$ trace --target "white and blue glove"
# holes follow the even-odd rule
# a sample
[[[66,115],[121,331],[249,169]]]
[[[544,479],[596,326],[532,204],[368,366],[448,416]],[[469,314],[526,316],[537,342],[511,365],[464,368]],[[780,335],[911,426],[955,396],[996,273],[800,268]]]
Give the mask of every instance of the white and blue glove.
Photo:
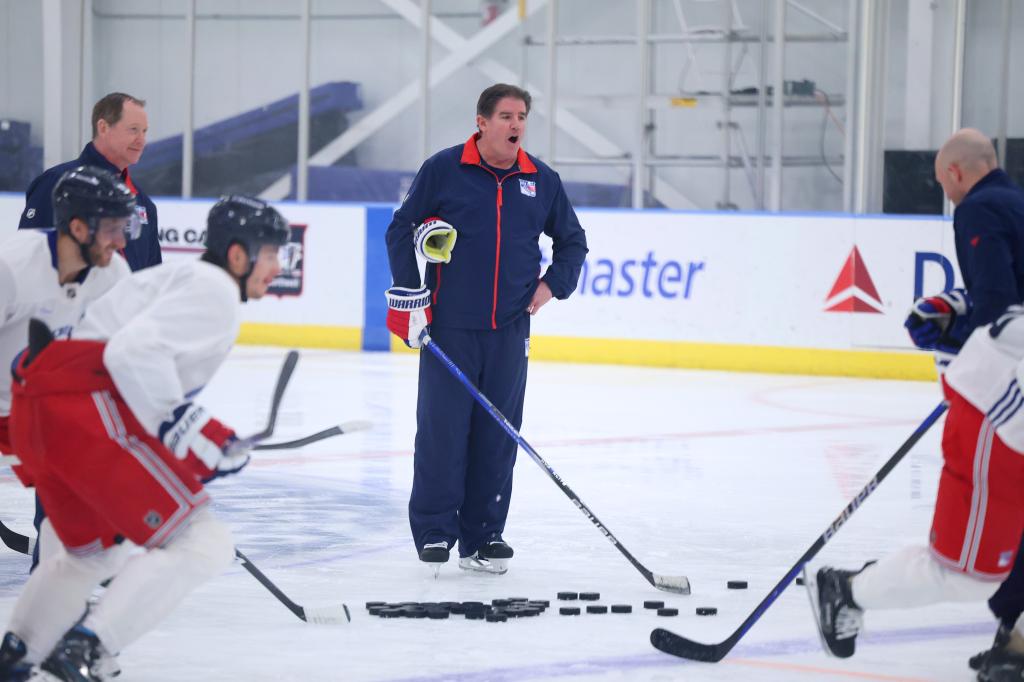
[[[425,220],[414,232],[414,242],[417,253],[424,257],[428,263],[450,263],[451,256],[457,237],[457,231],[453,226],[437,217],[432,217]]]
[[[951,350],[955,353],[966,339],[967,320],[973,307],[965,289],[955,289],[933,296],[920,298],[914,301],[904,325],[916,347],[927,350],[936,350],[940,345],[945,353]]]
[[[188,402],[179,405],[168,419],[161,424],[158,433],[159,438],[175,457],[190,467],[203,482],[225,475],[236,473],[246,466],[250,459],[249,451],[238,438],[236,432],[210,416],[202,406]]]

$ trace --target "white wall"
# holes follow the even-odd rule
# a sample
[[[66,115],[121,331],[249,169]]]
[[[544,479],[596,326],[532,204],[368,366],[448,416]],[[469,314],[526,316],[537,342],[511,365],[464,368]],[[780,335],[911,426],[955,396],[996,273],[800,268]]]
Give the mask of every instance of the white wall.
[[[40,2],[21,2],[13,0],[3,0],[0,4],[0,117],[31,121],[32,125],[32,142],[42,145],[43,72],[42,57],[42,11]]]
[[[296,92],[299,76],[299,0],[198,0],[196,125],[203,125]],[[153,140],[182,131],[184,94],[184,0],[92,0],[93,57],[89,101],[116,89],[147,99]],[[924,119],[933,148],[949,133],[953,0],[889,0],[890,13],[885,138],[889,148],[918,148],[917,140],[908,140],[907,129],[919,131]],[[313,0],[312,83],[347,79],[361,84],[367,113],[420,74],[420,33],[377,0]],[[559,47],[559,99],[618,146],[629,150],[635,135],[636,49],[632,46]],[[39,2],[0,0],[0,115],[28,119],[41,131],[42,95]],[[1001,38],[1000,2],[969,3],[964,121],[994,134],[998,71],[995,51]],[[659,154],[720,154],[723,146],[715,125],[722,115],[719,98],[701,98],[696,107],[657,111],[655,139]],[[490,81],[470,66],[437,88],[432,95],[430,148],[437,149],[461,142],[472,131],[475,97]],[[559,28],[564,35],[631,35],[636,32],[635,3],[622,0],[560,0]],[[359,163],[365,167],[414,169],[420,164],[419,113],[411,107],[356,150]],[[813,79],[819,88],[835,96],[845,93],[848,46],[842,43],[789,43],[786,54],[786,79]],[[785,169],[783,206],[789,210],[839,210],[842,186],[821,166]],[[522,37],[544,38],[547,24],[543,10],[485,54],[542,87],[546,85],[545,47],[522,48]],[[934,33],[923,49],[930,51],[929,90],[933,101],[907,104],[908,12],[912,9],[931,13]],[[785,154],[819,155],[824,111],[815,106],[785,110]],[[669,168],[658,172],[702,208],[713,208],[722,195],[723,169]],[[660,45],[653,75],[656,92],[670,94],[702,87],[693,67],[682,77],[689,55],[682,45]],[[464,36],[479,29],[481,0],[434,0],[434,12]],[[79,117],[74,26],[65,27],[65,119]],[[694,47],[706,90],[721,89],[723,46],[698,42]],[[690,27],[722,25],[724,2],[680,0]],[[559,169],[567,179],[628,183],[629,168],[586,168],[566,166]],[[846,0],[802,0],[802,4],[843,28],[849,20]],[[542,97],[532,116],[526,147],[546,157],[547,128]],[[1012,76],[1010,135],[1024,135],[1024,84]],[[655,33],[678,32],[679,24],[671,0],[654,0]],[[762,22],[760,0],[737,0],[737,21],[756,34]],[[756,45],[750,45],[733,87],[756,86],[759,55]],[[750,152],[756,150],[756,108],[733,108]],[[744,173],[731,171],[732,200],[744,209],[754,205]],[[786,26],[789,33],[823,32],[821,25],[790,7]],[[562,132],[557,139],[559,157],[591,154]],[[839,155],[843,136],[830,121],[826,124],[825,152]],[[1024,43],[1024,5],[1014,11],[1013,41]],[[65,22],[74,21],[80,8],[79,0],[65,0]],[[78,132],[66,135],[65,146],[77,147]],[[1013,55],[1018,62],[1024,55],[1024,46],[1016,44]],[[846,107],[836,107],[835,114],[846,125]],[[434,61],[448,52],[435,44]],[[739,63],[743,47],[733,45],[734,57]]]

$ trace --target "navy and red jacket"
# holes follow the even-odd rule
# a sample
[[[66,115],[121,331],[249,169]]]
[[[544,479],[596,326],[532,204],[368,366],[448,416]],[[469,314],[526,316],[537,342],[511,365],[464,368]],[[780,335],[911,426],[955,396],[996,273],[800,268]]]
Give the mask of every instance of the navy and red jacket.
[[[19,229],[53,227],[52,193],[60,177],[66,172],[83,165],[95,166],[111,172],[120,177],[136,196],[137,210],[142,226],[142,232],[137,239],[129,240],[123,254],[133,272],[162,263],[158,234],[157,211],[155,205],[146,194],[133,185],[127,170],[123,172],[108,160],[89,142],[77,159],[49,168],[31,182],[26,192],[26,207],[21,217]]]
[[[971,297],[973,308],[969,320],[972,329],[995,321],[1009,305],[1024,303],[1024,190],[1015,185],[1004,171],[997,168],[990,172],[973,186],[955,210],[953,217],[956,252],[965,286]]]
[[[547,283],[556,299],[565,299],[575,290],[587,249],[585,234],[569,201],[557,172],[520,149],[516,163],[510,170],[496,170],[482,163],[474,135],[465,144],[442,150],[423,163],[402,206],[397,210],[385,236],[394,286],[417,289],[422,285],[413,242],[413,230],[427,218],[437,217],[452,225],[459,232],[449,264],[427,264],[425,285],[432,293],[432,324],[465,329],[499,329],[524,313],[541,279]],[[552,262],[541,277],[541,252],[538,241],[542,232],[553,239]]]

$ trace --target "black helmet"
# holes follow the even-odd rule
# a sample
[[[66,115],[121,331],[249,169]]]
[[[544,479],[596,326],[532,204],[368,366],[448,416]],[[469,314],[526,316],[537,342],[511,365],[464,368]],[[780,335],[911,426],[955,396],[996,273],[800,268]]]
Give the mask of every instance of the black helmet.
[[[271,205],[259,199],[237,195],[222,197],[211,209],[207,218],[206,249],[220,261],[226,263],[228,250],[232,243],[242,243],[248,254],[250,263],[255,263],[260,247],[266,245],[283,246],[289,241],[291,232],[289,224]]]
[[[59,232],[69,234],[71,219],[79,218],[88,224],[91,239],[95,234],[101,218],[133,217],[127,229],[129,238],[135,239],[142,230],[136,214],[136,197],[115,173],[93,166],[80,166],[63,174],[54,187],[52,201],[55,226]]]

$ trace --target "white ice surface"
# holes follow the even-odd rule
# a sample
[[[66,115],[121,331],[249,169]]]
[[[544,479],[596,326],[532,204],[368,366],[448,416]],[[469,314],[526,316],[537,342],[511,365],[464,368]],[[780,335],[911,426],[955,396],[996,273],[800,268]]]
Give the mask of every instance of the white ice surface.
[[[505,537],[517,550],[509,574],[500,577],[465,574],[450,562],[437,579],[416,560],[406,517],[415,426],[416,358],[406,355],[306,351],[285,397],[276,435],[289,440],[349,419],[371,419],[375,429],[332,439],[299,451],[259,453],[247,471],[211,486],[217,512],[234,528],[237,545],[295,601],[310,606],[347,602],[354,614],[351,625],[332,627],[306,625],[286,610],[238,565],[194,593],[164,624],[122,654],[123,680],[404,680],[972,680],[966,658],[990,644],[994,625],[985,605],[940,605],[912,611],[871,611],[855,657],[844,661],[826,657],[818,642],[803,588],[789,587],[721,664],[699,664],[667,656],[649,645],[650,630],[660,626],[705,643],[725,639],[823,531],[849,500],[939,402],[934,384],[536,363],[530,369],[523,435],[627,548],[655,573],[688,575],[694,594],[684,597],[655,591],[521,450]],[[910,543],[925,543],[940,463],[938,424],[881,486],[813,562],[851,567]],[[381,620],[366,615],[365,601],[456,601],[518,596],[554,601],[558,590],[599,591],[602,604],[632,603],[633,614],[562,617],[553,609],[539,617],[494,624],[478,621]],[[242,347],[236,350],[201,399],[216,414],[243,433],[261,429],[283,350]],[[6,470],[0,476],[0,519],[22,533],[31,529],[32,498]],[[0,619],[7,620],[27,568],[26,558],[0,547]],[[661,599],[681,610],[678,618],[659,617],[641,607],[644,599]],[[747,579],[750,590],[726,590],[728,579]],[[696,606],[717,606],[717,617],[696,617]]]

